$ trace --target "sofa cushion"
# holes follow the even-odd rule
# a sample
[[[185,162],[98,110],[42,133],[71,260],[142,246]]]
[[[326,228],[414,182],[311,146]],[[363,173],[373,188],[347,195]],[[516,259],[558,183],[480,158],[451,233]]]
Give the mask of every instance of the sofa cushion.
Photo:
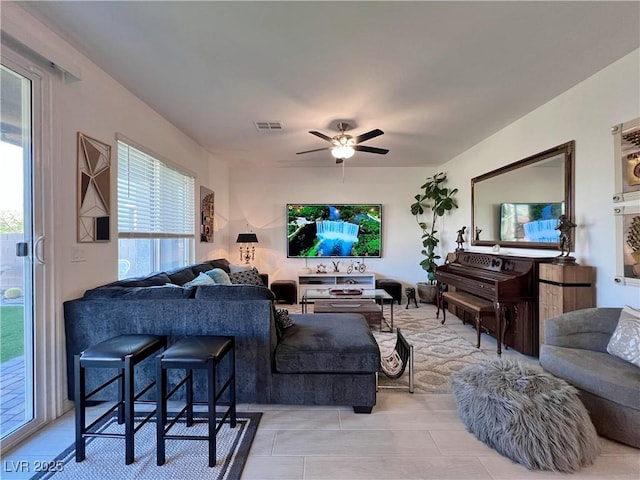
[[[542,345],[540,352],[540,364],[544,369],[577,387],[590,393],[628,407],[640,410],[640,368],[634,365],[607,353],[547,345]]]
[[[283,337],[276,348],[275,355],[276,371],[280,373],[373,373],[378,371],[380,363],[379,348],[364,317],[359,314],[300,314],[302,315],[290,315],[294,325],[284,331]]]
[[[122,280],[106,285],[110,287],[114,286],[127,287],[141,287],[158,286],[162,286],[170,282],[170,280],[166,273],[162,272],[142,277],[136,277]]]
[[[190,267],[183,267],[177,269],[171,270],[167,272],[170,282],[178,285],[182,285],[195,279],[197,276]]]
[[[275,296],[268,288],[252,285],[205,285],[203,286],[198,286],[195,293],[195,299],[202,299],[238,301],[257,300],[275,300]]]
[[[105,299],[114,298],[131,300],[134,299],[177,299],[192,298],[195,293],[194,289],[174,286],[166,286],[139,287],[122,287],[118,286],[112,287],[101,287],[86,291],[83,297],[85,299]]]
[[[206,272],[205,273],[212,278],[215,283],[221,285],[231,285],[232,283],[227,272],[222,269],[218,268],[214,268]]]
[[[621,311],[619,320],[615,330],[607,346],[607,352],[640,367],[640,311],[626,305]]]
[[[242,284],[264,286],[264,284],[261,278],[257,269],[253,268],[245,271],[231,272],[229,275],[231,282],[235,284]]]

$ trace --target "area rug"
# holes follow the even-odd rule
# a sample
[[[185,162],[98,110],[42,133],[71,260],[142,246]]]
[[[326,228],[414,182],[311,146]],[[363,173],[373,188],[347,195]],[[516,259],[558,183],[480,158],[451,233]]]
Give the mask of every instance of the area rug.
[[[440,319],[436,319],[436,307],[430,304],[420,304],[420,308],[399,306],[394,306],[394,332],[380,332],[376,329],[372,330],[383,356],[388,355],[394,348],[397,336],[395,329],[400,328],[403,335],[414,349],[414,393],[451,393],[450,375],[470,365],[494,358],[476,348],[474,344],[459,335],[446,325],[461,321],[453,315],[447,315],[447,324],[441,326]],[[378,378],[381,386],[399,386],[408,387],[409,383],[408,368],[402,377],[396,380],[390,379],[381,373]],[[293,306],[279,306],[279,308],[287,308],[290,313],[300,313],[299,305]],[[384,312],[388,316],[389,307],[385,305]],[[403,392],[408,390],[400,389],[391,391]]]
[[[156,426],[153,421],[147,422],[135,435],[135,462],[130,465],[125,465],[124,450],[124,439],[92,438],[87,440],[85,461],[75,463],[75,449],[73,444],[49,463],[49,471],[37,474],[32,480],[52,479],[57,480],[162,480],[199,479],[234,480],[240,477],[262,415],[261,413],[237,413],[237,426],[232,430],[226,422],[217,434],[217,463],[215,467],[208,467],[208,449],[205,441],[166,440],[166,463],[162,466],[156,466]],[[171,434],[182,435],[206,435],[207,423],[197,423],[188,429],[183,421],[178,421],[171,430]],[[123,433],[125,425],[118,425],[115,418],[110,418],[100,427],[100,431],[106,433]],[[205,413],[194,413],[195,418],[204,418]],[[136,422],[144,417],[136,415]]]

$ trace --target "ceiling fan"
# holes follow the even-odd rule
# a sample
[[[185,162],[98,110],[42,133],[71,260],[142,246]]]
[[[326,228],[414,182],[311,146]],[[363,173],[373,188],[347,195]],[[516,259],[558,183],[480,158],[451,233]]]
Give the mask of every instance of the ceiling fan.
[[[385,149],[360,145],[363,142],[372,138],[382,135],[384,132],[378,128],[354,137],[344,132],[352,128],[347,122],[338,122],[337,126],[340,134],[330,137],[317,131],[308,132],[318,137],[331,143],[330,147],[316,149],[299,152],[296,154],[303,154],[326,150],[331,150],[332,154],[336,159],[337,164],[343,163],[344,160],[352,157],[356,151],[386,155],[390,150]]]

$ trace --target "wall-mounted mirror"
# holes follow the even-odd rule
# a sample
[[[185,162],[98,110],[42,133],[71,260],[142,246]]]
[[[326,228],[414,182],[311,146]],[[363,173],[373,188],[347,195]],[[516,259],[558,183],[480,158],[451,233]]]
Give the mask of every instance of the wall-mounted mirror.
[[[570,221],[574,223],[573,193],[573,170],[575,141],[571,141],[471,179],[472,207],[472,245],[481,246],[489,246],[498,245],[506,247],[557,249],[559,233],[557,229],[559,215],[564,213]],[[573,250],[573,235],[570,234],[570,250]]]

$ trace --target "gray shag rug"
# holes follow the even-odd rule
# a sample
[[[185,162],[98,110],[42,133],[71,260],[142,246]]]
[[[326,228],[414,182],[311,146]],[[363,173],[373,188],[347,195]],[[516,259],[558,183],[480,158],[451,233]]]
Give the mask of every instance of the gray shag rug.
[[[467,367],[453,374],[451,378],[453,394],[456,400],[458,413],[468,430],[480,440],[503,455],[531,470],[548,470],[564,472],[574,472],[593,463],[601,450],[597,434],[586,409],[579,399],[577,390],[564,381],[540,370],[523,364],[515,360],[495,360]]]

